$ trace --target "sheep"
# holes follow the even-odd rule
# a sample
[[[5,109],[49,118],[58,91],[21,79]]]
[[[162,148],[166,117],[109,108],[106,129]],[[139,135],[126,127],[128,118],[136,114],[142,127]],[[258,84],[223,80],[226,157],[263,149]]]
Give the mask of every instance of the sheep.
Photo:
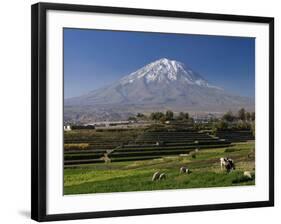
[[[190,170],[186,167],[181,167],[180,170],[180,175],[181,173],[185,173],[189,174],[190,172]]]
[[[152,181],[154,181],[158,180],[160,176],[160,171],[159,173],[158,171],[154,173],[152,179]]]
[[[250,178],[248,179],[252,179],[252,175],[250,171],[244,171],[244,175],[243,173],[244,176]]]
[[[159,180],[163,180],[166,179],[166,174],[165,173],[161,173],[159,177]]]

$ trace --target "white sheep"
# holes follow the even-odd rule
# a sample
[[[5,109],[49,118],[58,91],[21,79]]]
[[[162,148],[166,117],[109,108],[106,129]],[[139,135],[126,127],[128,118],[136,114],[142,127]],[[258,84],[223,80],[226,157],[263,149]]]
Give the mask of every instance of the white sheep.
[[[252,179],[252,175],[250,171],[244,171],[244,174],[242,174],[250,179]]]
[[[163,180],[166,179],[166,174],[165,173],[161,173],[159,177],[159,180]]]

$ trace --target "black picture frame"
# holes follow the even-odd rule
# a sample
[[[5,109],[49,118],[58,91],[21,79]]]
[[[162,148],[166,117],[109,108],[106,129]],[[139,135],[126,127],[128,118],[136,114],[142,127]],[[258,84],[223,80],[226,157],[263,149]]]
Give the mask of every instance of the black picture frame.
[[[66,4],[44,3],[32,4],[32,15],[31,19],[32,31],[32,44],[31,55],[32,63],[31,67],[32,79],[32,112],[31,116],[32,124],[32,138],[31,173],[32,177],[31,184],[31,218],[37,221],[72,220],[77,219],[94,218],[124,216],[170,213],[215,210],[262,207],[274,206],[274,18],[268,17],[260,17],[233,15],[188,12],[178,11],[171,11],[129,8],[108,7],[96,6]],[[269,184],[269,201],[263,201],[236,203],[199,205],[193,206],[164,207],[154,208],[123,210],[62,214],[46,215],[46,130],[47,126],[46,117],[46,39],[46,12],[49,10],[57,10],[81,12],[95,12],[116,14],[167,17],[184,18],[244,22],[249,22],[269,24],[269,106]]]

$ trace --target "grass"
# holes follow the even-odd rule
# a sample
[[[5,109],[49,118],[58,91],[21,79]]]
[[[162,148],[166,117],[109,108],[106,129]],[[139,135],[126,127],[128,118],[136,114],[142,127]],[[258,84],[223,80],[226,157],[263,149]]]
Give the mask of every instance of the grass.
[[[231,186],[254,185],[256,180],[243,177],[243,171],[249,171],[254,172],[255,164],[253,157],[249,158],[247,155],[254,147],[254,140],[249,142],[237,143],[231,145],[228,150],[224,148],[201,149],[196,153],[196,157],[188,156],[183,157],[177,156],[167,156],[160,158],[141,161],[126,161],[109,163],[87,164],[65,166],[64,171],[64,194],[71,194],[100,193],[113,192],[144,191],[154,190],[173,189],[199,188],[210,187],[224,187]],[[237,169],[229,174],[220,170],[219,157],[227,157],[233,158]],[[153,173],[157,171],[164,172],[167,176],[166,180],[153,182],[151,180]],[[186,166],[193,172],[190,174],[179,174],[179,170],[181,166]]]

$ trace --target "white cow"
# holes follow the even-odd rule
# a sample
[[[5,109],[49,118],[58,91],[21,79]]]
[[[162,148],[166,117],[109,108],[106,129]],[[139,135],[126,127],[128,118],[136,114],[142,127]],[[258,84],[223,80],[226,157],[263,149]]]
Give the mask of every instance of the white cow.
[[[227,162],[226,158],[220,158],[221,171],[222,169],[223,171],[223,166],[224,168]]]
[[[228,171],[226,172],[230,172],[230,171],[235,169],[234,161],[232,159],[225,157],[227,158],[220,158],[221,169],[222,171],[223,167]]]

